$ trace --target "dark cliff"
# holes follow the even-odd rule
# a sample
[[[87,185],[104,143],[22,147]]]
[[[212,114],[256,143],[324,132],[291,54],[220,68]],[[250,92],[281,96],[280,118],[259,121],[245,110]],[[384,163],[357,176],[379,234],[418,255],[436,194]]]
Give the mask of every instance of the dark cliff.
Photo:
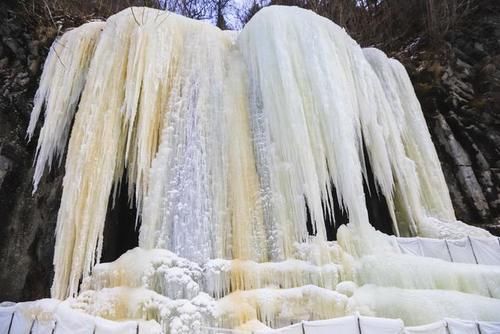
[[[423,110],[445,174],[457,217],[462,221],[485,228],[498,235],[500,231],[500,4],[496,1],[479,1],[477,10],[463,20],[459,26],[448,33],[445,40],[436,45],[417,39],[402,51],[394,55],[404,63],[412,79]]]
[[[54,232],[62,181],[62,170],[54,171],[45,176],[40,191],[33,195],[31,182],[33,170],[32,164],[36,141],[27,144],[25,137],[32,101],[45,56],[57,32],[57,28],[49,26],[38,26],[35,21],[24,20],[6,3],[0,6],[0,165],[0,264],[5,270],[0,271],[0,300],[20,300],[38,298],[47,295],[52,271],[51,265],[53,256]]]

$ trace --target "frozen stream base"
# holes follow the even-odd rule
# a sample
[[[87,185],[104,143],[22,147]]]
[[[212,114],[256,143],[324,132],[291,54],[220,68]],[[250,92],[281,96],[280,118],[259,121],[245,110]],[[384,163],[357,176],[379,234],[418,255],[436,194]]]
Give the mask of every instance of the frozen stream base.
[[[342,242],[311,242],[296,245],[294,258],[282,262],[260,263],[249,261],[214,259],[200,265],[162,249],[147,250],[136,248],[127,252],[114,262],[96,265],[91,276],[83,281],[79,295],[61,302],[51,299],[11,305],[4,303],[0,309],[0,333],[53,333],[87,333],[219,333],[221,327],[242,332],[273,333],[272,328],[281,328],[278,333],[295,333],[296,327],[285,327],[295,323],[307,333],[325,333],[344,323],[336,318],[360,314],[360,329],[364,321],[370,326],[375,326],[370,317],[376,317],[382,327],[400,323],[400,330],[378,331],[385,333],[401,333],[404,326],[422,326],[448,318],[460,319],[475,322],[500,322],[500,266],[446,262],[440,259],[405,254],[406,250],[390,242],[384,253],[357,257],[341,248]],[[441,333],[441,331],[421,331],[417,333]],[[406,327],[406,331],[411,334],[414,327]],[[366,328],[362,332],[379,333]],[[500,257],[500,251],[489,255]],[[455,333],[476,333],[467,331]],[[481,330],[482,334],[491,332]]]

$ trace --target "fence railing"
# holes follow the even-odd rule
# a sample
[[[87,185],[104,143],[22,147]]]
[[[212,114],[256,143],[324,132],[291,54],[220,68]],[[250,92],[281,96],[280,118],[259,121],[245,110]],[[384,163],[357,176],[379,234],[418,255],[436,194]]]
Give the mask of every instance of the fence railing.
[[[201,327],[199,334],[334,334],[338,333],[343,334],[461,334],[465,333],[476,334],[500,334],[500,322],[493,322],[452,319],[447,319],[420,326],[405,326],[401,319],[393,319],[362,316],[356,314],[354,315],[325,320],[305,321],[277,329],[267,329],[255,331],[238,330],[210,327]],[[152,334],[161,333],[160,326],[144,326],[143,322],[134,321],[120,322],[107,320],[76,312],[70,322],[76,327],[72,328],[57,319],[40,319],[36,317],[29,319],[22,315],[20,310],[16,310],[15,305],[6,307],[0,305],[0,334],[23,334],[27,333],[40,334],[90,334],[109,333],[132,334]],[[79,316],[83,319],[73,318]]]
[[[470,237],[454,240],[424,238],[420,237],[408,238],[395,237],[395,241],[402,252],[406,254],[410,254],[420,256],[438,258],[450,262],[489,265],[500,265],[500,238],[494,237],[486,238]]]

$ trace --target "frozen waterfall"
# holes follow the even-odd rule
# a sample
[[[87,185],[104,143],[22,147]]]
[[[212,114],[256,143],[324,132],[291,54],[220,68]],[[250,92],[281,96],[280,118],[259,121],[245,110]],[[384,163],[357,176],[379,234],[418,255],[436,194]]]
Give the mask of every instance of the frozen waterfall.
[[[63,192],[57,223],[52,296],[86,313],[116,320],[139,319],[158,321],[166,333],[193,333],[212,326],[232,328],[257,322],[276,327],[306,320],[324,319],[353,314],[400,318],[408,325],[419,325],[449,317],[500,322],[500,266],[453,263],[403,253],[390,237],[372,228],[366,203],[368,194],[384,198],[395,235],[453,239],[466,237],[489,238],[489,232],[456,221],[441,167],[413,87],[403,65],[376,49],[363,49],[336,24],[309,11],[291,7],[272,7],[261,9],[239,33],[221,31],[207,23],[148,8],[128,8],[105,21],[85,24],[64,34],[51,48],[35,99],[28,135],[32,137],[42,110],[46,111],[38,142],[34,180],[35,190],[45,169],[60,161],[67,146]],[[103,243],[103,232],[109,199],[116,197],[123,176],[128,180],[128,196],[138,206],[139,246],[112,263],[99,264]],[[337,242],[327,241],[327,231],[335,228],[335,209],[347,216],[349,223],[338,229]],[[369,174],[373,176],[375,194],[364,193]],[[444,300],[453,300],[453,307],[443,306]]]

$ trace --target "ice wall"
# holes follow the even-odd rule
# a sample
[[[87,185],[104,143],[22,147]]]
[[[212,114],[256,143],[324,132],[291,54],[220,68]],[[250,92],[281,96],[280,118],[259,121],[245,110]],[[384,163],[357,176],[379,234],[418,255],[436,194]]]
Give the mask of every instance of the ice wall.
[[[368,158],[378,194],[384,195],[396,235],[459,238],[469,235],[486,236],[490,233],[456,221],[438,159],[408,75],[401,64],[375,49],[363,49],[336,24],[309,11],[288,7],[271,7],[262,9],[240,33],[224,32],[208,24],[147,8],[129,8],[109,18],[105,23],[89,23],[64,34],[53,46],[46,62],[28,131],[31,138],[44,105],[45,117],[38,145],[34,186],[38,184],[44,168],[62,156],[70,131],[61,204],[58,216],[52,295],[60,299],[77,296],[83,311],[111,318],[155,318],[166,331],[194,331],[191,326],[220,324],[234,327],[255,319],[274,326],[301,320],[308,314],[315,319],[343,315],[359,310],[382,316],[391,312],[384,304],[371,305],[365,300],[379,290],[368,288],[358,291],[357,286],[372,284],[387,288],[387,299],[399,297],[399,288],[410,296],[421,289],[447,290],[465,300],[478,300],[475,315],[487,317],[486,305],[498,305],[499,269],[447,263],[401,255],[386,236],[374,230],[368,217],[363,182],[368,179]],[[141,246],[113,264],[99,264],[104,224],[110,196],[113,200],[124,174],[129,182],[129,199],[137,203]],[[349,223],[338,230],[338,245],[325,241],[335,205],[348,215]],[[462,315],[460,308],[443,312],[444,316]],[[441,292],[429,297],[434,303],[441,300]]]

